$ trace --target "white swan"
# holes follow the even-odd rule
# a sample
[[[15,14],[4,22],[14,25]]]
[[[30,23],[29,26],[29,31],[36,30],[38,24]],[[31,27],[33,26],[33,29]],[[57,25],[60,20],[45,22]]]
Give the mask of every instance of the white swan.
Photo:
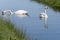
[[[46,13],[47,8],[48,9],[46,5],[44,12],[40,14],[40,18],[48,18],[48,17]]]
[[[12,10],[4,10],[3,12],[2,10],[2,15],[5,15],[6,12],[10,12],[10,16],[11,15],[15,14],[21,16],[19,15],[23,15],[28,16],[28,12],[24,10],[19,10],[15,12],[12,12]]]

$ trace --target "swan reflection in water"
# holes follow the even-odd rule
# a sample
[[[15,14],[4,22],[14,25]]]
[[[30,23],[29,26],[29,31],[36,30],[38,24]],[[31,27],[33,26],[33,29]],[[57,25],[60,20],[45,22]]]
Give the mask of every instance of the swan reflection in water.
[[[40,18],[40,20],[42,20],[44,24],[44,28],[47,29],[48,29],[48,27],[47,18]]]

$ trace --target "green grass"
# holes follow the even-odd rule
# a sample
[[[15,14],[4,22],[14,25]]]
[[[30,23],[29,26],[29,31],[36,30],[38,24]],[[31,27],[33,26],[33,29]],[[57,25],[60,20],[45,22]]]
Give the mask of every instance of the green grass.
[[[57,11],[60,11],[60,0],[32,0],[37,2],[40,3],[47,5]]]
[[[28,38],[26,34],[22,31],[17,30],[14,26],[14,24],[10,22],[5,20],[5,21],[0,18],[0,40],[28,40]]]

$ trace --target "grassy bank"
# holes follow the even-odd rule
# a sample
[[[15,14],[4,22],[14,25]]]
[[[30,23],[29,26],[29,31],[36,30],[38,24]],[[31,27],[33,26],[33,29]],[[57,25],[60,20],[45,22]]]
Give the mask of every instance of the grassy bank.
[[[60,0],[32,0],[38,2],[38,3],[42,3],[48,5],[54,9],[54,10],[59,11],[60,11]]]
[[[27,36],[26,35],[26,34],[21,31],[20,31],[15,28],[14,29],[14,24],[12,24],[12,23],[5,20],[5,21],[0,18],[0,40],[28,40]]]

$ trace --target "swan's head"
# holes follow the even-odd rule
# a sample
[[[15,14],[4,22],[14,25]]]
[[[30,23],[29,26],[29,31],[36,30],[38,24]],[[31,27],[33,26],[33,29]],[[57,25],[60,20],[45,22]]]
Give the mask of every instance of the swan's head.
[[[10,16],[12,12],[12,10],[4,10],[3,12],[2,10],[2,15],[5,15],[6,12],[10,12]]]
[[[2,15],[5,15],[5,13],[6,12],[2,11]]]
[[[45,6],[45,9],[48,9],[48,6]]]
[[[22,15],[30,16],[28,14],[28,13],[22,13]]]

